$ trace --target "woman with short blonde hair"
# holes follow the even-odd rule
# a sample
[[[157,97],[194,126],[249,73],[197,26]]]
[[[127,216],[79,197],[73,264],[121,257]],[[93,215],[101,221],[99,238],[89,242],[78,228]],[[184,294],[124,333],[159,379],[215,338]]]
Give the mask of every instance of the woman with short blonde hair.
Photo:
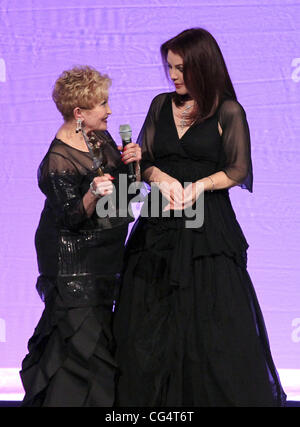
[[[140,146],[133,143],[128,144],[121,155],[115,143],[107,130],[107,120],[111,113],[108,101],[108,91],[111,81],[92,67],[83,66],[64,71],[56,81],[53,92],[53,98],[64,120],[39,167],[38,174],[38,184],[46,199],[35,237],[39,274],[36,287],[45,304],[45,308],[28,346],[29,351],[22,364],[21,376],[25,392],[23,406],[85,406],[112,406],[114,399],[116,364],[112,355],[113,343],[111,328],[111,319],[117,284],[117,278],[122,266],[123,251],[129,223],[134,219],[129,216],[100,218],[97,214],[96,205],[104,196],[109,197],[113,190],[118,194],[120,177],[127,172],[127,163],[134,163],[137,167],[141,156]],[[90,131],[96,136],[97,146],[96,167],[84,135],[88,136]]]
[[[92,108],[100,101],[108,98],[108,91],[111,84],[111,79],[105,74],[103,75],[95,69],[88,66],[82,67],[74,67],[73,69],[64,71],[58,79],[57,79],[53,90],[52,97],[58,109],[62,115],[65,121],[67,121],[73,117],[73,109],[77,106],[81,106],[81,108],[90,109]]]

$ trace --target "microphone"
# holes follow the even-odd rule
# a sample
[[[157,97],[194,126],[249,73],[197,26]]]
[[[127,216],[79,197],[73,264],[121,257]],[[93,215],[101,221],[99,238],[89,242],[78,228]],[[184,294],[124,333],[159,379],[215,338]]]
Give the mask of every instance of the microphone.
[[[130,125],[126,124],[124,125],[120,125],[119,130],[123,145],[123,149],[124,149],[126,145],[132,142],[131,138],[132,132]],[[130,182],[135,182],[136,180],[135,168],[133,163],[130,163],[126,166],[128,166],[128,172],[129,170],[128,178]]]

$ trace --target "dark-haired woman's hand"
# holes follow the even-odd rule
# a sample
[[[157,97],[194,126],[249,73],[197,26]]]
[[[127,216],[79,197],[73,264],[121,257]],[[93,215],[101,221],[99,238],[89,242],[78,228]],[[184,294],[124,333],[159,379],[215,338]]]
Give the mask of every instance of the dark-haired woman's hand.
[[[189,184],[184,190],[184,204],[183,209],[186,209],[194,205],[194,204],[202,193],[204,192],[204,184],[200,181],[196,181],[196,182]]]

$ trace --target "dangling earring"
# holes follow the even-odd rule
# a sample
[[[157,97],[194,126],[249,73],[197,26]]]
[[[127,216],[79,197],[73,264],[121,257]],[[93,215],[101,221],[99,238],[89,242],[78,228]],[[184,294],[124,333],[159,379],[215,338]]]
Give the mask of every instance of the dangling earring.
[[[80,118],[78,118],[76,124],[76,133],[80,133],[78,132],[82,131],[82,121],[84,121]]]

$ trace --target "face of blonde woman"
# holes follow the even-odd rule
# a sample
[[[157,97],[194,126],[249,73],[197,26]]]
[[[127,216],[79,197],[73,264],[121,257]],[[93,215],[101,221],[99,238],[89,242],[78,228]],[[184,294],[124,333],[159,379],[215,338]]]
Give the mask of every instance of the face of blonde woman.
[[[107,130],[107,123],[109,115],[111,115],[112,112],[109,106],[108,102],[108,98],[99,102],[95,107],[91,109],[81,110],[82,116],[84,120],[84,125],[86,132],[93,130],[100,130],[104,131]]]
[[[170,50],[169,49],[167,56],[167,60],[169,72],[170,77],[174,83],[176,92],[180,95],[186,95],[188,92],[184,82],[183,75],[183,68],[184,66],[183,61],[180,55],[174,53]]]

